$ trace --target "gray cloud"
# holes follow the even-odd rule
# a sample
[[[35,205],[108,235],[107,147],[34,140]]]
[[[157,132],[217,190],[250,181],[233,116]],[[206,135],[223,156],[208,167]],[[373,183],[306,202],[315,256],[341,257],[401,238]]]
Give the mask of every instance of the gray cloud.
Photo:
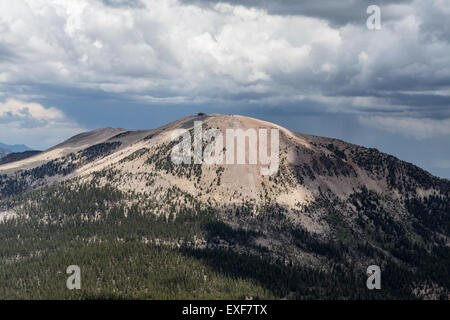
[[[365,24],[367,16],[366,11],[367,7],[374,4],[379,6],[400,5],[409,4],[413,0],[380,0],[376,1],[370,0],[342,0],[338,1],[332,0],[324,0],[320,1],[314,0],[305,0],[301,1],[295,0],[284,0],[280,1],[268,0],[182,0],[182,2],[189,4],[193,4],[204,7],[211,8],[217,3],[228,3],[232,5],[240,5],[251,8],[256,8],[266,10],[271,14],[284,15],[302,15],[327,20],[332,26],[342,26],[351,23]],[[393,14],[389,13],[384,17],[387,19],[394,18]]]

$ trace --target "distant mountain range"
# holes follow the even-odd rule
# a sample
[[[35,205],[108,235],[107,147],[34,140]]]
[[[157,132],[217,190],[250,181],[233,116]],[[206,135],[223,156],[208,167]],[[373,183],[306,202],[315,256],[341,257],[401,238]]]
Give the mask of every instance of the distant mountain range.
[[[0,158],[4,157],[5,156],[10,153],[11,153],[11,150],[3,148],[0,147]]]
[[[157,129],[136,131],[106,128],[80,134],[46,151],[0,165],[0,298],[111,299],[265,299],[450,299],[450,181],[436,177],[418,167],[376,150],[333,139],[297,133],[272,123],[242,116],[200,114],[178,120]],[[203,121],[203,130],[216,127],[223,132],[228,128],[279,130],[279,167],[274,175],[261,175],[261,164],[174,164],[170,155],[177,142],[170,140],[176,129],[184,129],[193,134],[195,121]],[[82,269],[82,290],[66,290],[66,266],[76,264]],[[377,265],[381,270],[381,290],[370,290],[366,287],[367,267]]]
[[[18,152],[31,151],[32,149],[27,146],[23,144],[10,145],[6,144],[0,142],[0,149],[4,149],[10,152]]]
[[[0,144],[0,165],[28,158],[39,153],[41,151],[35,151],[25,145],[9,145],[1,143]]]

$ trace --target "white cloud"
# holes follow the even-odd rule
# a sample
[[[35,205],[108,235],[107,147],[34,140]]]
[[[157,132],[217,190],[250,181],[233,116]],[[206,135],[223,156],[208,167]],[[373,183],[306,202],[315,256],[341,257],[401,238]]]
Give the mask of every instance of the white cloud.
[[[13,144],[20,143],[26,143],[35,148],[41,149],[61,142],[62,140],[85,130],[75,122],[67,118],[61,111],[54,107],[45,107],[38,103],[30,102],[25,102],[13,99],[10,99],[4,102],[0,102],[0,142]]]
[[[0,102],[0,118],[11,117],[15,118],[19,121],[24,120],[34,120],[51,122],[55,121],[59,121],[65,118],[64,117],[63,113],[54,107],[46,108],[41,105],[37,103],[28,102],[24,102],[17,100],[13,99],[9,99],[3,103]]]
[[[334,63],[333,55],[342,42],[339,31],[330,27],[322,20],[300,16],[288,17],[270,15],[263,10],[220,4],[208,9],[183,5],[174,0],[144,1],[146,9],[106,7],[99,1],[74,0],[32,1],[16,0],[7,11],[6,4],[0,5],[0,25],[4,26],[0,31],[0,42],[19,54],[14,62],[1,62],[2,78],[11,83],[50,83],[115,92],[133,91],[138,93],[153,90],[166,91],[168,95],[210,95],[212,90],[233,93],[240,90],[241,85],[249,85],[259,82],[279,82],[275,78],[283,74],[310,73],[319,73]],[[322,58],[317,62],[313,51],[320,52]],[[137,79],[142,83],[137,89],[135,85]]]

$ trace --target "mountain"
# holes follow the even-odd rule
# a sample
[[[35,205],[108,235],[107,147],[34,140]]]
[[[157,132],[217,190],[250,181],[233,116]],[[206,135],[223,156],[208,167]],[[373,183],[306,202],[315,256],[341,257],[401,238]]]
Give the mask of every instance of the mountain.
[[[0,144],[0,159],[12,153],[21,153],[26,151],[30,151],[32,150],[28,147],[24,145],[9,145],[1,143]]]
[[[22,144],[18,145],[9,145],[1,143],[0,144],[0,148],[3,148],[8,150],[11,152],[18,152],[31,151],[32,149],[27,146]]]
[[[0,165],[0,298],[141,299],[242,299],[246,298],[273,299],[450,299],[450,181],[433,176],[420,168],[374,149],[369,149],[339,140],[296,133],[272,123],[236,115],[200,114],[178,120],[157,129],[136,131],[108,128],[80,134],[48,150],[28,158]],[[201,131],[217,128],[222,132],[231,129],[277,130],[279,137],[279,160],[274,174],[262,174],[265,164],[249,164],[253,148],[250,142],[245,145],[245,164],[174,163],[171,154],[180,141],[171,141],[176,129],[184,129],[189,135],[197,137],[196,121],[202,121]],[[82,271],[82,290],[66,290],[66,269],[69,264],[78,265]],[[367,269],[371,264],[381,268],[381,290],[370,290],[366,287]],[[219,142],[193,139],[186,147],[204,149]],[[229,145],[225,144],[217,150],[230,151]]]
[[[8,149],[2,148],[0,146],[0,158],[2,158],[7,155],[11,153],[12,151]]]

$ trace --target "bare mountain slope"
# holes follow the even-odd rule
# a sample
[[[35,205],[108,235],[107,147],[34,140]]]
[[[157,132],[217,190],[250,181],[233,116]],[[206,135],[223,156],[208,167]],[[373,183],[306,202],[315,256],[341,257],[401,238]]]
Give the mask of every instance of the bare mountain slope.
[[[0,166],[0,170],[11,172],[15,170],[34,168],[47,162],[67,155],[68,154],[82,150],[96,144],[102,143],[113,136],[126,130],[118,129],[106,128],[80,134],[73,137],[64,142],[53,147],[33,157],[28,158],[24,160],[12,162],[8,164]]]
[[[299,134],[267,122],[240,116],[211,115],[185,118],[155,130],[141,131],[127,131],[123,129],[102,129],[80,134],[34,157],[0,166],[0,172],[14,177],[19,171],[23,177],[25,171],[30,188],[38,179],[40,186],[69,178],[84,175],[110,167],[134,174],[138,165],[147,166],[149,171],[154,170],[166,172],[161,176],[168,180],[177,180],[178,186],[189,191],[196,190],[198,197],[209,198],[226,203],[234,200],[251,199],[257,202],[265,201],[276,196],[280,204],[292,206],[312,200],[324,193],[330,193],[344,199],[356,189],[364,187],[375,192],[388,195],[395,199],[401,198],[403,193],[411,193],[425,196],[437,192],[448,193],[448,182],[441,180],[414,166],[372,149],[368,149],[337,140]],[[260,172],[261,164],[229,165],[201,165],[201,174],[197,173],[197,179],[192,179],[192,171],[197,165],[175,167],[170,164],[171,148],[163,148],[168,145],[175,146],[171,141],[172,132],[178,128],[192,129],[196,120],[203,120],[204,128],[218,128],[224,133],[226,129],[275,128],[280,130],[280,169],[274,176],[263,176]],[[195,187],[198,185],[209,186],[207,196]],[[189,176],[186,172],[186,167],[191,167]],[[248,149],[246,161],[248,164]],[[132,161],[127,160],[131,155]]]

